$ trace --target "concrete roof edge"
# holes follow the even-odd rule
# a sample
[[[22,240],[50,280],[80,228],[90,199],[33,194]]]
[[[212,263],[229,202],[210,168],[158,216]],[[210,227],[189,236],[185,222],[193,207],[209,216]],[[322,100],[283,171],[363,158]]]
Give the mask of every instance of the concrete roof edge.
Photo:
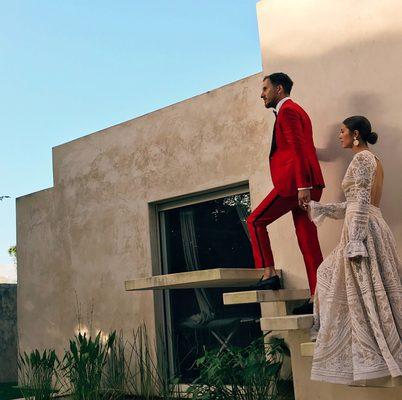
[[[34,196],[40,194],[44,192],[53,190],[54,188],[55,187],[50,187],[48,188],[42,189],[31,193],[16,197],[16,201],[19,201],[28,197]]]
[[[242,81],[261,74],[264,72],[261,71],[229,83],[225,84],[221,86],[207,91],[193,96],[188,98],[155,110],[149,112],[133,118],[107,127],[80,137],[64,143],[52,147],[52,153],[59,148],[66,145],[89,137],[90,136],[104,132],[111,128],[123,125],[135,120],[142,118],[177,105],[188,101],[205,95],[211,92],[214,92],[222,89],[226,87],[234,85]]]

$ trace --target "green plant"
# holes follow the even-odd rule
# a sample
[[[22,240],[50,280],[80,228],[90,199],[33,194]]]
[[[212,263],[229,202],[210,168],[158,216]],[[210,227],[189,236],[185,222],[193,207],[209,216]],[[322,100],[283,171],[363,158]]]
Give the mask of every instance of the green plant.
[[[128,367],[130,363],[130,357],[128,360],[125,353],[125,343],[121,332],[116,338],[116,339],[111,346],[107,356],[102,383],[102,387],[106,398],[110,400],[117,400],[123,398],[126,392],[127,383]]]
[[[196,365],[200,368],[200,377],[188,388],[187,392],[192,395],[192,399],[207,400],[275,400],[278,396],[278,383],[280,370],[283,362],[284,355],[289,353],[283,339],[273,338],[265,344],[263,337],[254,341],[247,348],[228,347],[223,353],[216,350],[205,351],[203,356],[196,361]]]
[[[41,355],[38,350],[35,350],[28,354],[28,353],[19,354],[18,363],[18,369],[20,385],[19,387],[25,399],[30,399],[33,397],[37,400],[47,400],[51,398],[51,394],[58,391],[58,373],[59,361],[54,350],[45,350]]]
[[[17,257],[17,247],[15,246],[10,246],[8,250],[8,253],[10,257],[13,257],[15,263],[16,263]]]
[[[101,385],[104,368],[107,362],[108,351],[112,348],[115,338],[116,333],[114,331],[106,340],[104,344],[101,340],[101,332],[99,332],[93,341],[91,337],[87,338],[85,333],[76,335],[73,340],[70,340],[70,346],[63,359],[63,370],[68,381],[71,386],[72,399],[77,400],[97,400],[102,398],[103,394]]]
[[[125,341],[121,332],[117,337],[115,331],[110,334],[105,341],[101,341],[101,332],[93,339],[85,333],[79,332],[69,343],[69,349],[66,351],[61,364],[57,358],[54,351],[44,352],[42,356],[36,350],[29,355],[25,354],[20,357],[19,366],[23,384],[21,388],[25,397],[31,400],[35,395],[35,400],[48,400],[53,392],[63,390],[63,395],[68,393],[69,399],[78,400],[119,400],[130,394],[145,400],[178,399],[182,397],[178,387],[178,379],[168,377],[168,364],[165,345],[158,346],[152,346],[146,327],[142,323],[133,334],[131,341]],[[57,381],[57,389],[52,385],[52,381]]]
[[[157,349],[155,353],[152,350],[146,326],[143,324],[138,327],[137,332],[133,332],[133,339],[131,343],[128,343],[131,351],[130,360],[128,368],[129,373],[128,386],[130,394],[149,400],[156,399],[165,399],[180,398],[180,392],[178,389],[178,377],[168,377],[167,356],[166,350],[162,345],[158,350],[155,345],[152,349]],[[160,339],[159,343],[163,343]]]

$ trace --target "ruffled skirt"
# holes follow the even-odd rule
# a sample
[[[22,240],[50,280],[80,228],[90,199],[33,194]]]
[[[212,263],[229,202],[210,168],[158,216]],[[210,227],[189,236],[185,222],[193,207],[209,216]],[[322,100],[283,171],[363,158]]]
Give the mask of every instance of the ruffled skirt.
[[[311,379],[334,383],[351,384],[357,381],[378,378],[390,375],[394,377],[402,375],[402,287],[401,282],[402,268],[392,233],[383,218],[380,209],[370,205],[367,237],[364,242],[369,257],[363,257],[360,262],[352,262],[345,254],[349,242],[348,227],[354,209],[348,206],[340,242],[332,252],[322,263],[318,269],[313,331],[318,332],[312,366]]]

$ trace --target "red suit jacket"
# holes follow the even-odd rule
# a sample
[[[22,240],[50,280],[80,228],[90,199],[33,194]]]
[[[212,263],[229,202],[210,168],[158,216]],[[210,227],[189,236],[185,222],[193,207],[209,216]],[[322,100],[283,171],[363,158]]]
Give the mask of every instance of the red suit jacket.
[[[270,158],[270,167],[273,184],[279,195],[285,197],[297,195],[298,188],[304,188],[308,187],[321,188],[325,187],[324,181],[314,146],[311,121],[307,113],[297,104],[288,98],[281,106],[278,113],[274,128]]]

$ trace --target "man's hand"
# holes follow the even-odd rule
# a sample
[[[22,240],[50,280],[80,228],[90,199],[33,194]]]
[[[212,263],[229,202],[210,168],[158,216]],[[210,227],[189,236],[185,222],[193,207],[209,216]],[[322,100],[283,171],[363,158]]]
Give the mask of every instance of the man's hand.
[[[298,191],[298,201],[299,205],[303,210],[307,210],[309,201],[311,200],[311,196],[310,189],[304,189]]]

